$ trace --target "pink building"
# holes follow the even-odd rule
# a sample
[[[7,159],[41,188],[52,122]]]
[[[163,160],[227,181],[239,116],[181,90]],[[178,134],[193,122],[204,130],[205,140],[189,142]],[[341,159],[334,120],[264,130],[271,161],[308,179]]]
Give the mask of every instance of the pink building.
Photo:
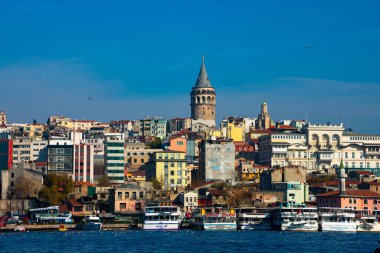
[[[187,141],[186,138],[182,137],[178,137],[170,139],[170,145],[169,150],[182,152],[186,152]]]
[[[109,203],[111,208],[111,212],[116,213],[137,213],[142,212],[145,208],[145,189],[134,184],[124,184],[126,185],[121,185],[114,188],[110,189],[109,199]]]
[[[339,175],[340,181],[339,186],[339,190],[329,192],[317,195],[317,203],[318,207],[329,207],[344,208],[348,208],[356,210],[369,210],[369,214],[376,210],[379,210],[380,204],[380,194],[376,192],[369,190],[355,190],[351,189],[346,191],[346,177],[345,170],[343,165],[343,161],[341,159],[340,171]]]
[[[341,194],[339,190],[333,191],[317,195],[317,203],[318,207],[331,207],[344,208],[348,208],[356,210],[370,210],[370,214],[374,210],[380,210],[380,194],[373,191],[367,190],[346,190],[345,194]]]
[[[73,170],[73,177],[74,181],[80,181],[93,183],[94,181],[94,147],[93,145],[81,144],[76,144],[78,145],[74,145]]]

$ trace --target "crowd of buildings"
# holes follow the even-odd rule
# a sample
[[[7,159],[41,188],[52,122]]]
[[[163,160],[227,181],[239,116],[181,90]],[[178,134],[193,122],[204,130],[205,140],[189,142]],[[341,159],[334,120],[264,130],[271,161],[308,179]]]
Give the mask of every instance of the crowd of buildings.
[[[250,190],[252,203],[272,203],[277,202],[314,203],[320,206],[334,206],[377,210],[380,199],[379,183],[380,171],[380,135],[359,134],[348,130],[341,124],[335,125],[331,124],[319,125],[301,120],[282,120],[274,123],[269,113],[267,103],[263,102],[258,117],[228,117],[223,119],[220,125],[216,125],[216,92],[208,77],[203,59],[197,81],[190,94],[191,118],[164,119],[159,117],[148,117],[138,120],[122,120],[107,122],[100,122],[93,120],[79,120],[61,116],[50,116],[45,125],[35,122],[28,124],[8,123],[5,112],[0,112],[0,194],[1,198],[0,213],[4,214],[18,208],[10,206],[8,193],[22,174],[35,182],[36,190],[28,197],[37,201],[30,201],[30,208],[45,204],[38,202],[38,191],[43,187],[44,177],[50,173],[65,174],[75,182],[75,189],[66,203],[61,203],[65,208],[78,215],[96,211],[102,213],[133,213],[142,211],[148,201],[157,201],[161,203],[177,203],[187,210],[204,205],[228,205],[228,188],[215,188],[216,182],[222,181],[231,186],[238,185]],[[309,184],[307,179],[330,175],[337,175],[342,164],[350,178],[344,181],[344,190],[339,189],[339,181],[333,179],[328,182]],[[105,178],[109,179],[110,186],[99,186],[99,182]]]

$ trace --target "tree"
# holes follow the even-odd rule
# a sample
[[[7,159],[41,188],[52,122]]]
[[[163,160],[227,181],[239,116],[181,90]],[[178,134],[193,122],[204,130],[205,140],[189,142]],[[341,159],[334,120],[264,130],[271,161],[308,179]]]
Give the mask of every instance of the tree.
[[[235,187],[227,190],[227,203],[229,207],[233,207],[234,208],[239,207],[243,204],[247,203],[249,204],[251,203],[252,195],[249,191],[239,187]]]
[[[107,175],[103,175],[102,178],[101,177],[98,181],[98,186],[105,187],[111,186],[111,182],[108,176]]]
[[[162,149],[162,142],[160,138],[158,137],[154,137],[154,141],[153,141],[147,145],[149,146],[149,147],[153,149]]]
[[[46,201],[51,205],[58,205],[68,199],[68,195],[73,192],[74,186],[73,181],[68,177],[64,175],[54,174],[56,173],[51,173],[46,176],[44,184],[46,186],[41,190],[39,194],[40,198]]]
[[[22,213],[24,213],[25,203],[25,199],[32,195],[34,192],[34,188],[35,188],[33,183],[30,179],[23,175],[20,175],[15,181],[14,186],[9,186],[7,194],[8,199],[12,200],[14,199],[18,199],[22,201]]]
[[[163,184],[162,180],[159,180],[155,178],[154,178],[151,180],[153,188],[156,190],[161,190],[163,185]]]

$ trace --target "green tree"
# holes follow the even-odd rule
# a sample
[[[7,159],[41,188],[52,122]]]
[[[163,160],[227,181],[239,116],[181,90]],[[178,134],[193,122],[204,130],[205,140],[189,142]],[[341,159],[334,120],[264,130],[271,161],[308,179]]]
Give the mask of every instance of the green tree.
[[[154,141],[153,141],[147,145],[149,146],[149,147],[153,149],[162,149],[162,142],[160,138],[158,137],[154,137]]]
[[[58,205],[68,199],[68,195],[73,192],[74,186],[73,181],[68,177],[64,175],[54,174],[56,173],[51,173],[46,176],[44,184],[46,186],[41,190],[39,195],[42,200],[46,201],[51,205]]]

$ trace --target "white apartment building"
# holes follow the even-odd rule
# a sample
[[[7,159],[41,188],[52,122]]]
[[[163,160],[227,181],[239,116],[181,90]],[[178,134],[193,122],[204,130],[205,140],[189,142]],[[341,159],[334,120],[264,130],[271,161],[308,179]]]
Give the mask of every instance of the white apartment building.
[[[297,133],[271,133],[268,135],[260,137],[259,142],[259,162],[271,166],[279,166],[300,165],[307,168],[307,172],[325,172],[334,171],[335,168],[339,168],[340,160],[342,159],[346,168],[351,168],[376,169],[380,168],[380,135],[370,135],[346,132],[342,124],[338,125],[324,125],[308,124],[304,130],[305,134]]]

